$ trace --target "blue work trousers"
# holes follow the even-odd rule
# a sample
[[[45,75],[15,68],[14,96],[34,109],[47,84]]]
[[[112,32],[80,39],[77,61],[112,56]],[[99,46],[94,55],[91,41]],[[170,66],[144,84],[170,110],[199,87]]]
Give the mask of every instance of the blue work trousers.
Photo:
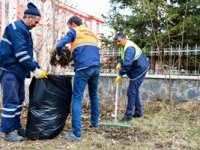
[[[23,80],[19,80],[14,73],[8,71],[2,70],[0,70],[0,81],[2,89],[3,94],[2,107],[1,120],[1,130],[3,133],[7,133],[13,130],[16,130],[20,128],[21,126],[20,119],[22,107],[23,100],[24,102],[25,94],[24,84],[25,79]]]
[[[139,88],[143,81],[144,81],[145,75],[146,73],[144,74],[140,77],[134,80],[130,80],[129,83],[128,89],[127,93],[128,101],[126,108],[125,115],[127,117],[132,117],[133,113],[133,109],[134,110],[134,114],[139,115],[137,116],[142,116],[142,109],[140,99],[139,92]]]
[[[91,106],[91,116],[90,121],[93,126],[97,126],[98,125],[99,111],[98,92],[98,83],[100,71],[99,67],[91,67],[89,68],[88,68],[76,71],[75,74],[73,85],[72,105],[72,130],[75,135],[79,137],[81,136],[81,124],[82,100],[84,91],[87,84],[88,84],[88,88]]]

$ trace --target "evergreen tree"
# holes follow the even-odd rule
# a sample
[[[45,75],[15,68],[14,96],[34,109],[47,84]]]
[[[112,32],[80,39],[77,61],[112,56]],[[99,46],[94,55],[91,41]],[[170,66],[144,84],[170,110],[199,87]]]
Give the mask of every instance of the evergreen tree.
[[[200,44],[200,37],[199,39],[200,31],[200,5],[199,0],[138,0],[110,0],[111,4],[111,9],[108,16],[104,16],[107,24],[117,32],[124,32],[127,36],[141,47],[147,50],[156,49],[162,49],[163,47],[176,46],[180,45],[183,47],[188,44],[188,45],[193,46],[196,44]],[[102,39],[107,39],[102,35]],[[111,40],[107,40],[107,43],[111,42]]]

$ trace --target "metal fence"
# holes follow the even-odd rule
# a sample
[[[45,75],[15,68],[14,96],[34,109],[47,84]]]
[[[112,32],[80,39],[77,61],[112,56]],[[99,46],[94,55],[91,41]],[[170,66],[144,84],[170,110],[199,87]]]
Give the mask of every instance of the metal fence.
[[[161,75],[165,74],[180,75],[200,75],[200,46],[190,47],[188,45],[182,49],[181,46],[168,48],[164,48],[163,50],[153,50],[148,53],[145,54],[150,64],[150,68],[148,72],[148,74],[156,75],[160,74]],[[111,73],[115,72],[114,69],[114,65],[116,65],[120,60],[120,50],[118,49],[105,49],[100,51],[101,58],[101,62],[102,66],[107,63],[103,61],[104,58],[111,59],[111,62],[107,64],[107,69],[106,67],[102,67],[101,70],[102,73]],[[171,66],[169,63],[169,59],[171,59]],[[161,59],[160,58],[162,57],[162,61],[160,61]],[[111,58],[115,57],[115,59]]]
[[[173,48],[174,47],[168,48],[164,48],[163,50],[164,54],[161,54],[161,50],[153,50],[148,53],[144,52],[150,64],[150,69],[149,67],[148,74],[151,75],[165,75],[169,74],[174,75],[199,76],[200,74],[200,47],[198,46],[192,47],[186,46],[185,48],[181,49],[180,45],[179,47]],[[108,73],[106,74],[113,73],[118,73],[115,71],[115,67],[120,60],[120,50],[118,49],[102,49],[98,52],[100,52],[101,62],[101,73]],[[67,67],[69,68],[64,68],[63,72],[73,72],[74,68],[71,66]],[[169,60],[171,56],[171,65],[169,64]],[[160,60],[161,56],[163,58],[161,62]],[[61,68],[58,72],[60,72]]]

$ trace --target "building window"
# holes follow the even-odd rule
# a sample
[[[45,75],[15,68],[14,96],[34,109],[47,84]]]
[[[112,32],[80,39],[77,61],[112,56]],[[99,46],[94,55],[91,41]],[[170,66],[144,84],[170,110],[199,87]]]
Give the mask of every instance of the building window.
[[[86,20],[85,23],[85,24],[89,29],[90,27],[90,21]]]
[[[99,23],[97,21],[96,26],[96,31],[99,31]]]

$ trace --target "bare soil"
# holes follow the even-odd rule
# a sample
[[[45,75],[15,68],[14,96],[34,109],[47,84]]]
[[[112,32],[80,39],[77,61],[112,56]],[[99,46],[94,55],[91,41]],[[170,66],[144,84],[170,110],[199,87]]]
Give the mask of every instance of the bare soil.
[[[179,149],[192,149],[196,150],[200,149],[200,104],[195,102],[190,101],[181,103],[175,104],[171,107],[169,104],[161,102],[153,101],[143,102],[144,117],[135,119],[134,119],[128,123],[132,126],[128,129],[120,128],[101,128],[93,129],[89,128],[90,112],[90,105],[85,101],[83,102],[82,121],[82,131],[83,129],[82,140],[79,142],[74,142],[68,141],[62,138],[62,133],[58,136],[52,139],[44,140],[39,140],[33,141],[26,139],[24,141],[15,143],[9,142],[4,141],[2,132],[0,135],[0,150],[63,150],[67,149],[72,150],[91,150],[95,149],[104,150],[122,150],[130,150],[153,149],[163,150],[172,149],[176,150]],[[111,116],[114,110],[114,102],[110,101],[100,100],[100,122],[108,121],[112,121],[113,119]],[[66,124],[62,132],[66,132],[70,130],[71,122],[71,116],[69,115],[66,121]],[[119,118],[122,117],[125,106],[125,103],[121,101],[119,107]],[[27,106],[25,106],[23,112],[22,119],[24,127],[26,123]]]

